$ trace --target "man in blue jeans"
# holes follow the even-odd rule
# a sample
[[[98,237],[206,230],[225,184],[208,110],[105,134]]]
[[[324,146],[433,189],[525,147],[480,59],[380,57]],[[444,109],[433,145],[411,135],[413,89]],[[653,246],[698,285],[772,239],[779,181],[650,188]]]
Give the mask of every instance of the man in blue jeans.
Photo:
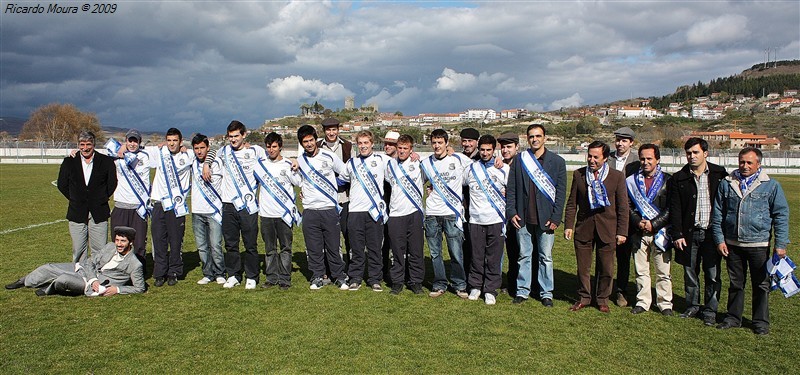
[[[450,275],[453,289],[459,297],[466,299],[469,295],[466,291],[466,278],[462,248],[464,237],[463,223],[464,219],[463,196],[462,185],[465,171],[472,161],[464,155],[456,153],[452,155],[447,155],[448,134],[442,129],[435,129],[430,136],[433,155],[420,161],[420,166],[426,178],[430,183],[430,191],[426,200],[426,214],[424,222],[424,228],[434,271],[434,280],[429,296],[434,298],[443,295],[447,289],[449,284],[442,256],[442,233],[445,235],[450,256]]]
[[[554,283],[552,253],[555,235],[554,231],[561,223],[566,197],[566,164],[564,159],[545,148],[546,130],[542,125],[534,124],[527,127],[527,136],[530,149],[517,155],[511,167],[506,195],[506,216],[517,230],[517,237],[520,248],[516,295],[512,302],[517,305],[526,302],[531,292],[532,276],[532,263],[534,259],[538,264],[538,273],[537,278],[540,290],[537,292],[544,307],[552,307]]]
[[[744,286],[746,278],[745,271],[750,270],[752,297],[752,321],[754,334],[765,335],[769,333],[768,297],[770,285],[767,270],[771,234],[774,233],[774,254],[782,258],[786,256],[786,249],[789,243],[789,206],[780,184],[761,169],[762,151],[756,148],[746,147],[739,152],[739,168],[733,172],[720,183],[713,207],[710,227],[717,250],[726,260],[730,281],[726,319],[716,327],[720,329],[727,329],[741,326],[744,303]]]
[[[210,150],[208,137],[202,134],[196,134],[191,141],[196,159],[192,169],[193,180],[191,196],[192,226],[199,257],[202,264],[202,270],[204,277],[196,282],[200,285],[205,285],[214,282],[221,285],[226,282],[224,256],[222,248],[222,203],[220,194],[221,188],[222,172],[217,164],[211,164],[211,180],[206,182],[203,178],[203,168],[209,156],[213,159],[214,152]]]

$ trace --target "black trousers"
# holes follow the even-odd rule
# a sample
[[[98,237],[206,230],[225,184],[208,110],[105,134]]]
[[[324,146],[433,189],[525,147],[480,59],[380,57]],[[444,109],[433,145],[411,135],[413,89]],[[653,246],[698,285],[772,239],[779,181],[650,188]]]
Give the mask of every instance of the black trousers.
[[[249,214],[246,208],[238,212],[231,203],[223,203],[222,222],[222,229],[226,252],[225,257],[226,271],[229,277],[236,277],[240,282],[242,279],[242,261],[239,249],[240,234],[243,242],[245,250],[244,265],[244,273],[247,279],[259,280],[259,258],[257,246],[258,228],[258,213]]]
[[[704,278],[704,302],[703,311],[704,315],[715,315],[718,309],[719,299],[721,288],[720,271],[721,273],[721,256],[716,249],[712,239],[710,231],[704,230],[696,227],[693,231],[692,240],[688,244],[689,265],[684,266],[685,295],[687,307],[700,306],[700,295],[701,290],[699,280],[699,275],[702,267]]]
[[[472,248],[472,255],[468,283],[471,288],[477,289],[481,289],[483,293],[489,293],[495,295],[502,284],[500,264],[503,252],[504,237],[502,235],[503,223],[484,225],[468,223],[471,238]]]
[[[391,244],[392,258],[392,263],[390,271],[392,286],[403,285],[407,279],[409,285],[422,283],[425,275],[425,269],[423,247],[424,243],[423,216],[421,212],[417,211],[414,213],[404,216],[390,218],[387,224],[388,238]],[[408,276],[406,280],[406,273],[407,271]]]
[[[307,252],[309,270],[312,274],[312,279],[321,278],[326,275],[326,261],[329,268],[331,277],[335,280],[344,279],[344,263],[340,251],[340,239],[339,216],[335,208],[321,210],[314,210],[306,209],[303,213],[303,234],[306,246]]]
[[[750,272],[752,296],[752,322],[754,327],[769,327],[768,297],[770,284],[766,266],[769,255],[769,247],[740,247],[728,245],[729,254],[726,261],[730,282],[727,307],[728,312],[725,320],[736,325],[741,325],[744,306],[744,287],[746,282],[748,267]]]
[[[348,219],[348,232],[351,246],[350,261],[349,267],[347,273],[351,283],[359,283],[363,280],[365,265],[367,272],[367,281],[368,285],[376,284],[381,282],[383,278],[383,257],[382,250],[384,226],[382,220],[375,222],[368,212],[350,212]]]
[[[185,230],[185,216],[181,217],[176,217],[174,210],[164,211],[162,204],[159,202],[155,202],[152,212],[152,221],[151,232],[153,239],[153,255],[154,261],[153,278],[163,278],[172,276],[179,277],[183,275],[182,245]]]
[[[133,246],[133,251],[142,264],[143,268],[143,273],[146,274],[147,263],[146,262],[146,255],[147,231],[148,223],[146,219],[142,219],[138,214],[135,209],[127,209],[115,207],[110,215],[110,221],[112,236],[113,234],[113,228],[120,226],[127,226],[133,228],[136,232],[136,234]]]
[[[508,259],[508,270],[506,276],[506,287],[510,295],[516,296],[517,284],[517,278],[519,274],[519,265],[518,263],[519,259],[520,247],[517,235],[517,230],[511,222],[507,223],[505,244],[506,252]],[[538,262],[531,262],[534,266],[538,268]],[[537,275],[537,273],[532,273],[532,275]]]
[[[632,256],[633,244],[628,241],[616,247],[616,260],[617,264],[616,275],[616,291],[625,294],[628,288]]]
[[[292,227],[287,224],[280,218],[271,218],[261,217],[261,226],[260,226],[262,238],[265,244],[265,269],[266,281],[272,284],[291,285],[292,255],[292,246],[293,236]]]

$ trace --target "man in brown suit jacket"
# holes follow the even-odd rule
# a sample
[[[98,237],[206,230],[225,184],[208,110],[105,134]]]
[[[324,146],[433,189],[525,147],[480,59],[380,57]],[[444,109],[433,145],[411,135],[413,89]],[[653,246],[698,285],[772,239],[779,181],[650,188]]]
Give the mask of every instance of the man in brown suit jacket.
[[[594,141],[588,146],[587,167],[580,168],[573,173],[573,180],[569,197],[566,204],[565,219],[565,239],[572,239],[574,233],[574,243],[578,269],[579,285],[578,291],[579,299],[569,310],[578,311],[591,303],[592,291],[590,280],[593,249],[597,248],[599,264],[597,289],[595,293],[599,311],[609,313],[608,301],[612,290],[615,250],[616,246],[624,243],[628,232],[628,199],[624,174],[609,167],[606,163],[610,153],[609,146],[601,141]]]

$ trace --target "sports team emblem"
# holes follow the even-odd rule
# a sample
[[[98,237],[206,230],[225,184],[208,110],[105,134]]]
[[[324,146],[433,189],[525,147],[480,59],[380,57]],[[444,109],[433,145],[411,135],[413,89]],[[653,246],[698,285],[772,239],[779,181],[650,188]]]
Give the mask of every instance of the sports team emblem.
[[[377,163],[374,159],[373,162],[372,160],[370,164],[372,168],[377,167]]]
[[[409,171],[414,171],[415,169],[414,165],[413,164],[409,166]]]
[[[455,163],[450,163],[449,166],[449,170],[453,170],[457,169],[455,167]]]
[[[184,159],[180,159],[179,162],[180,165],[183,166],[187,163],[186,162]]]
[[[175,196],[173,199],[174,203],[177,205],[179,205],[183,203],[183,197],[181,196]]]
[[[244,199],[245,201],[249,202],[254,200],[254,195],[251,193],[247,193],[249,194],[245,194]]]
[[[328,168],[328,164],[327,161],[323,161],[322,164],[322,168]]]

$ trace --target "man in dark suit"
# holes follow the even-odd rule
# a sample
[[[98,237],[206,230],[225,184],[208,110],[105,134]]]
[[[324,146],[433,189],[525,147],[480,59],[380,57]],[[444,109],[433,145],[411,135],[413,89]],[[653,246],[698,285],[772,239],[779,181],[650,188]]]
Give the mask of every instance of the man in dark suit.
[[[728,174],[724,168],[707,161],[708,151],[708,142],[700,138],[689,138],[684,147],[688,163],[669,180],[668,187],[670,210],[670,235],[676,249],[675,254],[675,261],[684,266],[684,285],[687,308],[679,317],[690,318],[701,314],[705,325],[710,326],[715,325],[721,287],[720,273],[721,257],[715,248],[709,228],[712,205],[720,183]],[[698,277],[701,267],[704,275],[704,306],[700,306],[700,285]]]
[[[561,223],[566,194],[566,164],[564,159],[545,148],[546,135],[544,126],[534,123],[527,128],[527,136],[530,148],[517,156],[511,166],[506,197],[506,216],[511,224],[517,231],[516,235],[519,244],[518,273],[516,281],[516,291],[513,303],[517,304],[525,302],[532,291],[533,277],[537,278],[539,290],[535,291],[545,307],[553,307],[552,301],[554,285],[552,249],[555,237],[554,231]],[[533,275],[533,269],[538,270],[537,275]],[[538,266],[531,266],[535,262]]]
[[[614,131],[615,139],[614,144],[616,150],[610,154],[608,164],[611,168],[624,173],[626,178],[632,175],[638,171],[640,167],[640,163],[636,154],[632,151],[635,140],[635,133],[630,127],[623,127]],[[626,297],[630,273],[630,262],[632,257],[633,247],[637,245],[630,242],[632,241],[627,241],[616,248],[616,259],[617,263],[616,278],[616,302],[618,306],[623,307],[627,306],[628,302]],[[628,238],[636,230],[635,226],[629,226],[630,232]]]
[[[569,240],[574,238],[574,243],[578,268],[579,286],[578,291],[579,299],[569,310],[577,311],[589,305],[593,296],[590,280],[593,249],[597,248],[598,268],[598,280],[595,295],[599,310],[605,313],[610,312],[608,302],[612,288],[612,275],[614,271],[614,256],[616,246],[623,244],[627,239],[629,218],[628,207],[629,203],[625,183],[625,176],[620,172],[610,168],[606,163],[610,152],[608,145],[600,141],[594,141],[588,146],[587,167],[580,168],[573,173],[573,180],[569,197],[566,204],[565,217],[565,238]]]
[[[141,293],[145,291],[145,285],[142,264],[132,251],[133,243],[135,239],[136,231],[129,227],[117,226],[114,230],[114,242],[106,244],[101,250],[92,252],[91,256],[82,262],[76,270],[74,263],[50,263],[39,267],[34,271],[12,283],[5,286],[6,289],[16,289],[24,287],[37,288],[36,295],[41,296],[56,294],[69,295],[110,296],[116,294],[128,294]]]
[[[110,157],[95,151],[95,135],[89,131],[83,131],[79,134],[78,143],[79,153],[73,157],[65,157],[61,165],[57,182],[58,189],[69,201],[68,209],[66,217],[69,221],[69,229],[72,240],[73,257],[71,262],[78,263],[86,259],[89,245],[93,252],[98,251],[107,243],[108,221],[110,214],[109,199],[115,191],[117,184],[116,171],[114,160]]]

